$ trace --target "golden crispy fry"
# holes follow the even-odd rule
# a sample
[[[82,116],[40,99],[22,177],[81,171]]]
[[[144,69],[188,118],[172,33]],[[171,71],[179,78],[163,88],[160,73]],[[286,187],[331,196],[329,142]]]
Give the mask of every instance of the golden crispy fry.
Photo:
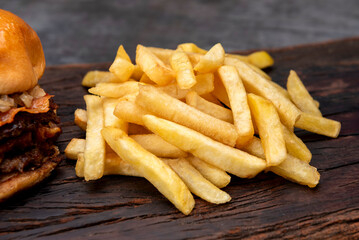
[[[143,119],[145,126],[153,132],[161,137],[166,141],[176,146],[184,151],[192,153],[195,156],[223,170],[242,178],[249,178],[253,177],[260,172],[266,167],[266,162],[263,160],[237,149],[227,146],[193,130],[170,121],[156,117],[152,115],[145,115]]]
[[[185,52],[190,52],[195,53],[206,54],[207,52],[207,50],[202,49],[197,46],[196,44],[192,43],[182,43],[184,44],[179,44],[177,47],[177,49],[180,49]]]
[[[113,98],[120,98],[128,94],[130,94],[138,92],[138,86],[142,84],[136,81],[126,81],[128,82],[120,83],[100,83],[95,86],[97,87],[90,88],[88,91],[93,94],[106,97]]]
[[[225,55],[225,51],[220,43],[218,43],[212,47],[204,56],[202,56],[200,60],[194,68],[195,71],[202,73],[207,73],[216,71],[221,65],[223,65]]]
[[[258,51],[253,53],[248,56],[249,63],[250,63],[262,69],[268,67],[272,66],[274,63],[274,61],[272,57],[265,51]]]
[[[143,125],[142,116],[143,116],[150,113],[148,111],[139,106],[135,103],[136,95],[127,95],[119,100],[117,105],[114,111],[114,115],[123,120],[130,123],[134,123],[139,125]]]
[[[279,91],[267,80],[258,74],[254,71],[245,63],[237,59],[229,58],[228,57],[224,60],[226,65],[231,65],[236,67],[245,87],[247,91],[263,97],[271,101],[275,106],[282,121],[289,129],[293,129],[294,124],[299,117],[301,112],[294,104]]]
[[[287,152],[283,132],[282,125],[276,110],[271,102],[261,97],[257,96],[253,94],[248,94],[248,103],[250,107],[253,117],[259,132],[263,146],[266,157],[267,165],[270,166],[274,166],[278,165],[286,159]]]
[[[129,136],[133,139],[145,149],[158,157],[165,158],[177,158],[186,157],[188,154],[175,146],[167,142],[160,137],[154,134],[144,134],[140,135],[131,135]]]
[[[302,113],[298,121],[296,122],[295,127],[299,128],[315,133],[322,135],[323,135],[334,138],[338,137],[341,127],[341,123],[337,121],[318,116],[316,116],[306,113]]]
[[[271,77],[266,73],[258,67],[249,63],[247,65],[258,74],[261,75],[261,76],[269,81],[272,81]]]
[[[65,154],[68,159],[72,159],[75,160],[78,158],[78,154],[84,152],[86,142],[85,139],[83,139],[73,138],[67,146],[65,150]]]
[[[113,114],[115,108],[118,103],[118,101],[117,99],[109,98],[103,98],[102,103],[103,103],[104,119],[104,126],[107,127],[114,127],[119,128],[124,131],[127,132],[128,130],[128,123],[121,119],[117,117]]]
[[[170,81],[174,79],[175,75],[172,69],[170,68],[147,48],[141,45],[137,45],[136,56],[136,61],[137,65],[139,65],[144,73],[153,81],[157,84],[160,85],[165,85],[169,83]]]
[[[211,203],[218,204],[226,203],[232,199],[226,192],[222,191],[201,175],[201,173],[197,170],[184,158],[169,160],[164,160],[166,164],[167,164],[175,171],[188,187],[192,193],[207,201]]]
[[[228,185],[231,179],[230,175],[229,175],[224,171],[219,168],[212,165],[196,157],[193,156],[185,158],[204,176],[204,177],[212,183],[219,188],[222,188]]]
[[[176,83],[169,84],[165,86],[161,86],[157,88],[160,89],[160,90],[175,98],[179,99],[183,99],[189,91],[194,91],[198,93],[200,95],[212,92],[214,89],[214,75],[211,73],[207,73],[205,74],[198,74],[196,77],[196,84],[190,89],[180,89]]]
[[[143,72],[141,68],[139,67],[141,66],[135,65],[134,66],[134,70],[130,78],[135,80],[138,81],[140,80],[143,74]]]
[[[91,71],[87,72],[82,81],[82,85],[86,87],[93,87],[97,84],[100,83],[121,82],[121,80],[116,77],[113,73],[104,71],[100,71],[94,70],[96,71]]]
[[[293,101],[298,108],[304,112],[309,113],[316,116],[322,116],[322,115],[315,103],[314,100],[298,76],[295,71],[291,70],[287,81],[287,86],[288,92],[292,101]]]
[[[315,187],[319,183],[320,175],[315,167],[310,166],[309,164],[294,157],[287,153],[287,158],[280,164],[276,166],[269,167],[267,170],[271,171],[289,180],[300,184],[309,186],[310,188]],[[260,139],[253,137],[251,141],[243,149],[243,150],[260,158],[265,158],[265,154]]]
[[[297,137],[294,132],[290,131],[283,125],[282,126],[284,137],[285,142],[288,153],[289,154],[307,163],[311,162],[312,155],[308,148],[307,147],[300,138]]]
[[[290,97],[287,90],[282,87],[278,84],[272,81],[270,82],[280,93],[281,91],[282,95],[289,99],[290,99]]]
[[[139,93],[136,99],[136,103],[144,109],[156,115],[183,125],[189,127],[218,141],[231,146],[235,145],[238,136],[233,125],[206,114],[182,102],[181,101],[166,94],[152,86],[141,86]]]
[[[84,163],[85,165],[84,155],[83,153],[79,153],[77,157],[77,160],[75,168],[76,176],[79,177],[83,178],[84,176]]]
[[[76,109],[74,114],[75,118],[74,121],[77,126],[79,126],[82,130],[86,131],[87,123],[87,114],[86,110],[82,109]]]
[[[139,81],[139,82],[147,84],[155,84],[153,85],[157,84],[151,80],[145,73],[143,73]]]
[[[231,110],[221,106],[208,101],[199,96],[196,92],[192,91],[186,95],[186,103],[191,106],[201,111],[218,119],[231,123],[233,123],[233,115]]]
[[[175,51],[172,56],[170,60],[170,61],[172,68],[176,74],[176,80],[178,85],[180,89],[189,89],[193,87],[196,83],[196,78],[193,70],[192,65],[188,57],[185,52],[179,51]]]
[[[132,123],[128,123],[128,134],[131,135],[146,134],[150,134],[151,132],[143,126],[136,124]]]
[[[223,106],[219,100],[211,93],[207,93],[205,94],[201,94],[200,97],[206,100],[207,101],[208,101],[220,106]]]
[[[228,96],[228,95],[224,86],[220,78],[216,72],[214,75],[214,89],[212,93],[215,97],[225,105],[230,108],[230,102]]]
[[[121,81],[119,82],[124,82],[128,80],[131,76],[133,74],[134,68],[135,68],[130,59],[128,55],[122,45],[119,46],[116,57],[114,61],[108,70],[112,73]]]
[[[222,81],[222,82],[226,89],[227,94],[229,99],[234,121],[234,125],[238,134],[238,138],[236,144],[237,148],[244,145],[254,136],[254,131],[251,117],[251,113],[248,105],[247,98],[247,94],[244,87],[242,82],[235,67],[226,65],[218,68],[218,74]]]
[[[124,160],[132,165],[135,170],[136,170],[155,186],[158,190],[178,208],[182,212],[186,215],[190,213],[194,206],[194,200],[190,192],[186,186],[173,170],[154,155],[145,150],[137,143],[122,131],[115,128],[103,128],[102,134],[106,141],[117,154],[119,156]]]
[[[103,111],[102,102],[100,97],[92,95],[85,95],[84,98],[86,103],[87,109],[87,117],[86,140],[86,144],[84,154],[84,176],[86,181],[100,179],[103,175],[104,170],[105,154],[105,142],[101,134],[101,130],[104,124]]]

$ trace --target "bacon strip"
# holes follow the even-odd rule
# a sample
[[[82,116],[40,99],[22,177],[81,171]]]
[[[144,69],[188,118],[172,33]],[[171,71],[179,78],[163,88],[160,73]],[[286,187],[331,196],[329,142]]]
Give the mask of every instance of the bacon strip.
[[[39,98],[33,99],[31,107],[29,108],[22,107],[18,108],[13,108],[8,111],[4,113],[0,113],[0,127],[8,123],[11,123],[14,119],[15,115],[19,112],[26,112],[34,114],[37,113],[44,113],[48,111],[49,111],[50,107],[48,106],[50,105],[49,100],[53,95],[46,94],[45,96]]]

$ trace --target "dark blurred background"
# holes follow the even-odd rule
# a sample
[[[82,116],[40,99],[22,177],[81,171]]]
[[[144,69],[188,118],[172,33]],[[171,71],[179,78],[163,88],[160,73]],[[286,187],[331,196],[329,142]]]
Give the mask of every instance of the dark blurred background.
[[[337,39],[355,36],[359,36],[359,0],[308,0],[294,1],[272,0],[252,1],[248,0],[238,1],[191,1],[187,0],[175,1],[155,0],[151,1],[137,0],[118,1],[114,0],[103,1],[89,0],[52,0],[48,1],[38,0],[25,0],[7,1],[1,0],[0,8],[13,12],[29,23],[39,35],[42,41],[48,65],[96,62],[108,62],[113,60],[118,45],[122,43],[133,58],[135,54],[135,48],[138,43],[150,46],[157,46],[171,48],[175,48],[177,44],[185,42],[194,42],[204,48],[209,48],[217,42],[221,42],[227,51],[280,47]]]

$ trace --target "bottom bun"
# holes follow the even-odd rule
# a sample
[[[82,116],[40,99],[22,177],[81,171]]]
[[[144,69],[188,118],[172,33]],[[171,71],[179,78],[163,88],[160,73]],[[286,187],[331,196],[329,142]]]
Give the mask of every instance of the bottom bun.
[[[4,201],[19,191],[24,190],[33,186],[37,184],[43,180],[50,175],[51,171],[58,165],[62,158],[61,158],[59,150],[56,146],[53,146],[55,152],[52,156],[48,156],[47,159],[42,166],[33,170],[26,171],[21,173],[17,173],[6,180],[0,183],[0,202]]]

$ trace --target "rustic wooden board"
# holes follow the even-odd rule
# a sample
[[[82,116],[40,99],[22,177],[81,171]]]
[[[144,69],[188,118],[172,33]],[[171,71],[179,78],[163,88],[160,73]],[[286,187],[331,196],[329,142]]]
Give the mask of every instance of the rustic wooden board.
[[[120,176],[108,176],[96,182],[85,182],[75,176],[74,167],[75,161],[65,159],[48,180],[38,186],[19,195],[0,205],[0,239],[22,238],[20,239],[44,238],[66,239],[71,238],[107,238],[114,237],[124,239],[175,239],[192,238],[196,239],[245,238],[267,238],[350,239],[359,238],[359,78],[359,38],[340,41],[270,50],[276,61],[276,65],[267,72],[283,86],[290,69],[295,69],[316,99],[320,101],[322,111],[325,116],[342,122],[342,130],[338,139],[331,139],[303,131],[297,131],[313,153],[312,165],[316,166],[321,174],[321,180],[318,188],[312,189],[289,182],[271,173],[263,174],[249,180],[233,177],[231,184],[224,189],[234,198],[230,203],[218,206],[213,205],[196,198],[196,206],[191,215],[185,216],[173,207],[151,184],[140,178]],[[55,99],[60,107],[58,113],[62,119],[63,133],[58,141],[62,152],[71,138],[85,136],[81,130],[73,124],[73,113],[75,109],[84,107],[83,95],[87,92],[80,84],[82,77],[88,70],[108,68],[109,64],[94,64],[90,65],[72,65],[48,67],[41,81],[42,86],[49,92],[56,95]]]

